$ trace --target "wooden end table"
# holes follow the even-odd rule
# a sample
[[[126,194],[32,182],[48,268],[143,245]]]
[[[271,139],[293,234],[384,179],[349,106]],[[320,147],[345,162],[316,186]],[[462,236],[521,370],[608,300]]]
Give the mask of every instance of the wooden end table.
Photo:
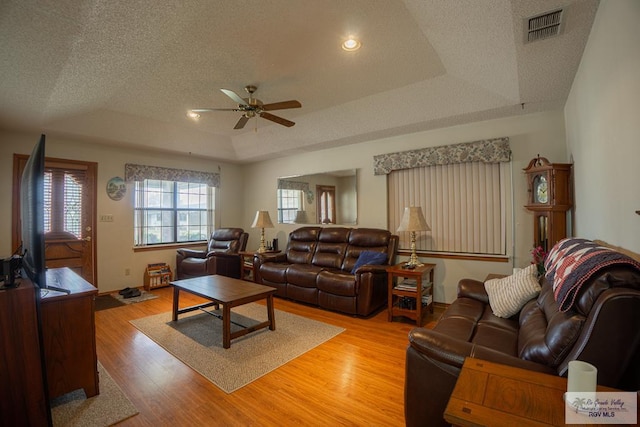
[[[241,258],[241,279],[248,281],[255,281],[255,272],[253,264],[253,259],[255,255],[259,253],[258,251],[240,251],[239,254]],[[279,250],[271,250],[261,253],[265,254],[276,254],[282,252]]]
[[[567,389],[567,378],[546,374],[472,358],[466,358],[459,376],[444,413],[444,420],[456,426],[490,426],[500,427],[544,425],[565,426],[565,407],[563,396]],[[616,391],[608,387],[598,386],[597,391]]]
[[[403,316],[415,320],[418,326],[422,326],[424,314],[429,310],[432,314],[434,309],[433,302],[433,289],[435,264],[423,264],[412,269],[403,268],[406,263],[402,263],[387,267],[388,281],[388,321],[392,321],[394,316]],[[403,306],[402,301],[410,301],[415,299],[415,307],[411,307]],[[421,300],[424,295],[428,298],[428,302],[424,307]],[[415,287],[410,286],[415,283]],[[396,279],[404,279],[398,280],[396,284]]]

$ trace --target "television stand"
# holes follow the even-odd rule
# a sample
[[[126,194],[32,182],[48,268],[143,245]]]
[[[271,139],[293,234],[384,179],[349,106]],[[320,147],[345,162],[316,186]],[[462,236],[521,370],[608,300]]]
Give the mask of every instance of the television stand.
[[[81,388],[84,389],[87,398],[99,394],[95,332],[94,299],[99,290],[69,268],[53,268],[46,271],[46,282],[63,286],[61,293],[51,287],[41,289],[50,291],[40,297],[41,325],[49,397],[53,398]]]

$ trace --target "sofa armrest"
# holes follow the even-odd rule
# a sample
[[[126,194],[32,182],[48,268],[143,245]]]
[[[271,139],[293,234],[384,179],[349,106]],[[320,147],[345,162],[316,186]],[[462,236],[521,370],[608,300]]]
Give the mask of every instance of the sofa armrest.
[[[240,255],[237,253],[229,252],[211,251],[207,253],[206,257],[209,258],[214,257],[218,258],[231,259],[239,259]]]
[[[257,263],[258,266],[267,262],[283,263],[287,261],[286,253],[279,253],[275,254],[271,253],[270,254],[262,253],[256,253],[254,257],[254,265]]]
[[[189,257],[202,259],[207,258],[207,252],[202,250],[196,250],[190,249],[182,248],[177,250],[178,254],[179,254],[184,258],[189,258]]]
[[[488,295],[485,289],[483,282],[471,279],[463,279],[458,282],[457,295],[459,297],[466,297],[474,299],[482,302],[489,305],[489,300]]]
[[[386,275],[387,274],[385,265],[378,265],[366,264],[359,267],[356,270],[354,274],[356,275],[368,273],[378,274],[382,274]]]
[[[431,359],[439,361],[458,369],[461,369],[465,358],[471,355],[474,344],[453,338],[440,332],[424,328],[415,328],[409,332],[409,345],[418,352]]]

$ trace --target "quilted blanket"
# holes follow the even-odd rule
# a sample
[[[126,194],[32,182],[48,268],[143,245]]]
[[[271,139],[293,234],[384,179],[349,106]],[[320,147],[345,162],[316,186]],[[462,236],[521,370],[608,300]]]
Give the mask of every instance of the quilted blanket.
[[[550,251],[545,261],[546,279],[552,285],[555,299],[558,303],[559,311],[566,312],[571,308],[577,294],[584,283],[594,275],[606,267],[614,265],[627,265],[640,270],[640,263],[621,253],[606,247],[601,246],[590,240],[575,238],[568,238],[558,242]]]

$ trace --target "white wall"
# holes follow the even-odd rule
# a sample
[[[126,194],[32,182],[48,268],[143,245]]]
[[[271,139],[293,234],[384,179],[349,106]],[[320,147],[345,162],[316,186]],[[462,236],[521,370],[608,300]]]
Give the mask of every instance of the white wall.
[[[640,216],[635,213],[640,207],[640,0],[603,0],[600,4],[582,60],[565,107],[568,151],[573,156],[575,173],[575,230],[577,235],[587,238],[600,239],[636,252],[640,252]]]
[[[530,251],[533,245],[533,218],[530,212],[522,207],[526,202],[527,187],[523,171],[531,159],[539,154],[554,162],[567,162],[564,121],[561,111],[532,114],[471,124],[383,139],[342,147],[266,161],[243,167],[246,185],[245,196],[244,228],[248,230],[257,210],[268,210],[274,219],[276,214],[276,183],[278,177],[321,172],[331,170],[358,168],[358,227],[387,228],[387,198],[386,177],[373,175],[373,156],[378,154],[499,137],[509,136],[513,155],[516,249],[513,263],[462,261],[424,258],[423,261],[437,264],[434,293],[435,301],[449,302],[454,299],[458,280],[466,277],[482,279],[489,273],[510,273],[513,266],[522,267],[531,263]],[[274,223],[275,228],[265,230],[267,239],[278,238],[282,245],[286,244],[287,234],[298,226]],[[259,246],[259,233],[251,231],[248,248]],[[511,255],[512,242],[508,242],[508,247]],[[508,231],[511,238],[511,225]]]
[[[236,226],[244,212],[241,196],[244,182],[240,167],[209,160],[148,151],[127,149],[82,141],[47,137],[46,141],[46,156],[60,158],[94,162],[98,162],[97,193],[97,215],[112,214],[114,222],[98,222],[96,233],[97,285],[101,293],[133,286],[142,286],[145,267],[148,263],[167,262],[175,272],[175,248],[133,253],[133,198],[131,185],[127,185],[127,195],[121,201],[113,201],[106,195],[106,183],[114,176],[124,177],[124,163],[132,163],[221,173],[220,204],[222,208],[217,212],[219,226]],[[0,216],[3,220],[0,229],[0,256],[11,254],[11,241],[12,171],[13,153],[29,154],[40,135],[0,131],[0,183]],[[130,269],[130,276],[125,276],[125,269]]]

